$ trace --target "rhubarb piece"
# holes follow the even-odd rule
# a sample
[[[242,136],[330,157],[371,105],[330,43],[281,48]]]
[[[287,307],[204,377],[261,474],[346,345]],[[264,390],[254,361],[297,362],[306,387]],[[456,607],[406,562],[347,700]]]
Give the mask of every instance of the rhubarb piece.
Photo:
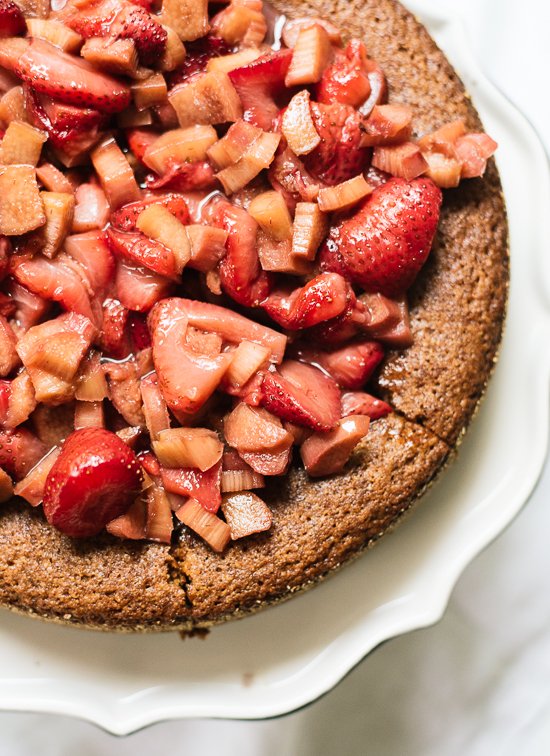
[[[329,433],[323,434],[316,433],[309,437],[302,445],[300,449],[301,456],[308,474],[315,477],[333,474],[342,470],[353,450],[362,438],[367,434],[370,420],[368,416],[360,415],[352,415],[339,421],[337,427]]]
[[[296,155],[308,154],[317,147],[320,142],[321,138],[316,130],[311,116],[310,105],[310,93],[306,90],[302,90],[292,98],[287,108],[285,109],[282,120],[282,130],[289,146]]]
[[[75,199],[72,193],[43,192],[41,194],[46,219],[46,223],[37,233],[41,248],[42,254],[49,258],[54,257],[62,246],[72,226],[75,204]]]
[[[108,383],[110,400],[117,411],[130,426],[144,427],[145,423],[140,386],[140,378],[142,373],[135,359],[132,358],[121,363],[109,362],[103,364],[103,369]]]
[[[368,74],[368,77],[371,89],[369,97],[365,101],[359,108],[359,113],[363,116],[368,117],[376,105],[381,105],[387,103],[388,90],[387,81],[384,73],[380,66],[375,61],[368,59],[365,63]]]
[[[159,204],[149,204],[138,216],[136,224],[138,229],[149,238],[158,242],[172,251],[175,259],[176,272],[180,274],[189,261],[191,255],[189,239],[184,226],[167,208]]]
[[[249,147],[238,162],[222,170],[216,174],[216,178],[222,183],[226,194],[232,194],[248,184],[264,169],[268,168],[274,157],[281,138],[279,134],[264,132]]]
[[[130,165],[126,157],[113,138],[108,138],[95,148],[90,157],[106,196],[112,209],[116,209],[129,202],[139,200],[141,193]]]
[[[363,134],[362,141],[362,146],[373,146],[404,142],[410,139],[412,128],[412,110],[405,105],[379,105],[374,107],[368,119],[363,120],[361,128]]]
[[[263,133],[261,129],[239,118],[235,123],[231,125],[224,137],[214,143],[207,151],[208,158],[214,162],[218,168],[225,168],[238,162],[246,153],[251,146]]]
[[[403,178],[409,181],[425,173],[428,168],[428,164],[424,158],[418,146],[412,142],[406,142],[397,145],[379,146],[375,147],[372,158],[372,165],[376,168],[397,177]]]
[[[271,353],[267,347],[261,345],[244,339],[238,346],[233,355],[233,359],[228,369],[224,378],[227,382],[229,386],[238,389],[244,386],[251,377],[260,369],[267,366]]]
[[[158,385],[158,378],[155,372],[141,379],[140,387],[143,404],[143,411],[148,432],[152,441],[157,440],[160,432],[170,428],[170,420],[166,404]]]
[[[361,174],[355,177],[335,186],[325,188],[320,190],[318,198],[319,209],[324,212],[330,212],[348,209],[373,192],[374,188],[365,179],[363,175]]]
[[[149,317],[149,327],[152,335],[153,357],[161,391],[168,406],[179,420],[198,411],[218,386],[232,359],[231,353],[225,353],[213,358],[195,354],[183,345],[188,318],[184,299],[171,298],[157,304],[153,309]]]
[[[10,37],[20,35],[25,33],[25,19],[21,10],[17,4],[11,0],[0,0],[0,37]]]
[[[50,163],[42,163],[36,170],[36,174],[37,178],[46,190],[53,192],[70,193],[74,191],[70,181],[60,170]],[[78,202],[78,195],[77,197],[77,204]]]
[[[322,26],[316,24],[310,27],[302,28],[299,33],[295,44],[291,63],[285,78],[285,85],[289,87],[319,82],[332,54],[332,49],[329,35]]]
[[[321,243],[327,234],[328,228],[328,221],[322,211],[323,209],[320,204],[305,202],[298,202],[296,206],[292,236],[292,253],[297,256],[303,257],[307,260],[313,260]]]
[[[412,283],[429,254],[437,226],[441,201],[441,192],[430,179],[421,178],[408,182],[403,179],[392,179],[374,191],[365,201],[354,215],[333,226],[320,254],[321,265],[325,269],[341,272],[349,280],[371,291],[378,291],[390,297],[402,294]]]
[[[4,167],[0,167],[0,234],[11,235],[19,235],[37,229],[47,221],[37,182],[34,167],[26,165],[11,165]]]
[[[134,103],[138,111],[141,111],[159,104],[166,102],[167,96],[167,87],[165,79],[163,75],[157,72],[148,77],[142,81],[135,83],[131,88]]]
[[[139,111],[131,105],[129,108],[117,115],[117,125],[122,129],[131,129],[153,125],[153,113],[152,109],[147,109]]]
[[[265,54],[247,65],[231,71],[228,75],[238,94],[244,111],[243,119],[265,130],[270,130],[279,113],[279,108],[274,98],[284,90],[286,76],[292,56],[292,50],[281,50]]]
[[[99,402],[108,397],[108,388],[105,373],[102,368],[100,360],[100,353],[95,351],[90,351],[82,361],[78,372],[77,381],[75,392],[75,397],[78,401]]]
[[[28,120],[25,103],[25,98],[22,86],[14,86],[4,93],[0,99],[0,120],[5,124],[11,123],[12,121],[27,122]]]
[[[344,50],[336,50],[333,62],[324,69],[319,83],[316,89],[316,99],[320,102],[329,104],[336,102],[356,107],[362,104],[371,95],[371,86],[369,78],[367,55],[364,43],[357,39],[351,39]]]
[[[462,169],[462,163],[457,159],[445,155],[439,152],[422,152],[423,156],[427,163],[428,168],[425,172],[425,176],[431,179],[435,184],[441,188],[452,188],[458,186],[460,182]]]
[[[37,405],[33,384],[27,371],[23,370],[11,381],[10,388],[10,393],[8,406],[4,421],[4,428],[13,429],[27,421]]]
[[[190,127],[195,124],[212,125],[233,122],[242,116],[242,108],[239,96],[228,75],[222,72],[205,72],[179,85],[169,92],[168,98],[170,103],[176,111],[179,123],[182,128]]]
[[[76,206],[75,204],[72,226],[72,231],[76,233],[80,233],[104,228],[109,218],[110,208],[106,195],[102,188],[96,184],[90,183],[82,183],[77,188],[75,194]]]
[[[147,513],[145,529],[145,537],[149,540],[170,544],[173,527],[172,511],[169,497],[161,486],[154,484],[146,491],[147,501]]]
[[[181,40],[186,41],[190,41],[195,40],[206,35],[209,30],[208,9],[208,0],[163,0],[162,9],[161,21],[176,32]]]
[[[192,125],[188,128],[171,130],[165,133],[146,148],[143,154],[143,163],[160,175],[168,173],[173,166],[195,161],[203,160],[206,156],[208,148],[217,141],[217,133],[210,125]]]
[[[111,283],[115,266],[114,259],[104,240],[102,232],[96,230],[84,233],[71,235],[66,237],[64,247],[67,254],[81,265],[86,273],[86,281],[93,294],[99,297],[105,294]]]
[[[202,538],[217,552],[222,552],[225,548],[231,538],[231,533],[229,525],[213,514],[205,510],[197,500],[190,498],[185,504],[176,511],[176,517]]]
[[[493,155],[497,148],[497,143],[486,134],[482,133],[473,133],[460,137],[456,142],[455,147],[458,158],[462,163],[461,178],[473,178],[483,176],[486,168],[487,160]]]
[[[41,39],[49,43],[67,53],[78,53],[83,41],[81,36],[62,23],[53,19],[27,18],[26,23],[28,31],[30,37]]]
[[[225,417],[223,427],[224,436],[229,444],[236,449],[240,456],[248,452],[256,454],[275,455],[288,452],[292,446],[293,438],[284,428],[277,417],[259,408],[253,408],[241,401],[230,414]],[[253,463],[251,466],[256,469]]]
[[[36,166],[39,162],[42,146],[47,139],[47,135],[26,123],[16,121],[12,121],[9,125],[0,143],[0,165],[25,164],[25,165]]]
[[[380,294],[365,294],[359,299],[366,309],[366,318],[361,330],[392,348],[405,348],[411,345],[413,340],[411,331],[408,305],[405,296],[392,300]]]
[[[288,339],[285,335],[245,317],[232,310],[209,303],[186,299],[177,299],[182,313],[186,315],[189,325],[204,331],[218,333],[227,341],[238,344],[244,339],[263,345],[270,350],[272,363],[278,364],[282,361]]]
[[[126,261],[120,260],[117,265],[115,275],[115,286],[117,297],[126,308],[139,312],[147,312],[159,301],[170,294],[172,285],[169,279],[143,267],[133,265]]]
[[[139,63],[137,48],[132,39],[105,39],[93,37],[85,41],[80,53],[82,57],[96,69],[115,75],[135,77]]]
[[[203,272],[207,272],[213,270],[225,254],[226,250],[225,246],[228,234],[224,229],[195,224],[191,224],[185,228],[189,242],[190,254],[189,266]]]
[[[45,515],[49,523],[64,533],[73,537],[88,537],[98,534],[110,520],[121,515],[128,509],[139,492],[141,479],[140,465],[132,450],[113,433],[104,429],[88,428],[73,432],[62,446],[60,454],[49,473],[45,484],[43,506]]]
[[[76,401],[74,426],[75,430],[86,428],[103,428],[105,425],[104,408],[102,402],[82,402]]]
[[[301,31],[316,25],[321,26],[327,33],[331,42],[335,45],[340,45],[342,40],[340,30],[330,22],[323,18],[306,16],[286,20],[282,32],[282,40],[286,47],[290,48],[294,47]]]
[[[261,54],[258,50],[251,47],[232,54],[211,58],[206,65],[206,71],[220,72],[227,73],[250,63],[259,58]]]
[[[152,441],[153,448],[161,465],[171,468],[179,468],[186,467],[197,468],[204,472],[209,469],[221,459],[223,452],[223,445],[215,432],[204,428],[175,428],[159,431],[157,440]]]
[[[33,39],[31,41],[18,39],[19,46],[15,48],[11,39],[9,51],[5,46],[0,45],[0,62],[15,72],[22,79],[32,85],[34,90],[48,95],[62,102],[93,108],[109,113],[122,111],[130,102],[130,91],[128,87],[109,75],[99,72],[85,61],[62,51],[44,40]]]
[[[303,276],[310,277],[313,273],[313,267],[311,263],[302,256],[294,255],[292,249],[292,242],[290,238],[282,241],[277,241],[260,230],[257,236],[257,247],[261,266],[264,271],[279,272],[297,276]]]
[[[425,135],[418,140],[418,144],[423,152],[437,152],[452,158],[456,158],[456,151],[455,146],[458,139],[466,134],[466,126],[462,119],[447,123],[433,132]]]
[[[365,392],[357,391],[343,393],[341,398],[342,404],[342,417],[346,417],[352,415],[365,415],[374,420],[387,416],[392,410],[391,406],[385,402]]]
[[[230,529],[232,541],[241,538],[257,533],[269,530],[272,524],[272,514],[268,506],[255,494],[248,492],[242,492],[223,496],[221,508]]]
[[[143,540],[146,536],[146,527],[147,509],[145,501],[139,496],[125,513],[115,518],[106,524],[106,530],[112,535],[121,538],[132,540]]]
[[[253,199],[248,208],[249,213],[266,233],[277,241],[283,241],[289,239],[292,234],[292,220],[287,206],[281,194],[276,191],[267,191],[258,195]]]
[[[17,337],[10,325],[4,316],[0,314],[0,377],[7,377],[20,363],[19,357],[16,350]]]
[[[261,305],[274,321],[287,330],[299,330],[312,327],[322,322],[335,318],[346,310],[350,294],[349,285],[343,277],[337,274],[333,275],[322,274],[310,280],[304,287],[293,289],[289,294],[285,291],[274,291]]]
[[[256,472],[242,460],[243,464],[248,469],[244,470],[226,470],[222,471],[221,480],[221,493],[231,493],[250,490],[265,487],[265,480],[264,476]]]
[[[59,456],[61,450],[55,446],[48,454],[39,461],[15,487],[13,491],[14,495],[21,497],[34,507],[38,506],[43,501],[44,490],[48,474]]]
[[[186,55],[186,49],[175,30],[170,26],[163,26],[167,34],[165,46],[163,54],[157,62],[158,66],[162,71],[171,72],[179,68],[184,63]]]
[[[278,371],[268,372],[264,375],[262,386],[263,394],[262,405],[275,415],[284,420],[309,427],[315,430],[328,431],[334,428],[340,416],[340,392],[336,383],[320,370],[312,366],[287,359],[280,367]]]
[[[250,45],[259,46],[264,39],[267,32],[267,23],[262,11],[262,3],[253,3],[248,0],[233,0],[229,5],[212,19],[212,31],[231,45],[242,43],[244,47]]]
[[[8,501],[12,498],[14,494],[14,490],[13,483],[9,475],[0,467],[0,504]]]

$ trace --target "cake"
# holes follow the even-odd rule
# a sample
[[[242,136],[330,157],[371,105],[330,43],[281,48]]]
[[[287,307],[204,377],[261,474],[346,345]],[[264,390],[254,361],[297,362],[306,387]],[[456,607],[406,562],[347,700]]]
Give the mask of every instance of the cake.
[[[0,508],[0,605],[45,619],[102,630],[190,630],[237,618],[287,598],[326,577],[389,532],[419,498],[453,454],[481,398],[494,365],[505,316],[508,274],[506,213],[497,171],[492,159],[483,178],[470,179],[445,192],[438,232],[430,256],[408,293],[413,343],[407,349],[389,350],[376,374],[374,392],[394,410],[373,422],[342,472],[317,479],[310,476],[296,463],[286,476],[269,482],[261,495],[273,514],[271,529],[232,543],[223,553],[217,553],[188,529],[182,529],[170,544],[122,540],[104,532],[91,538],[76,539],[59,532],[46,521],[41,510],[15,499]],[[349,36],[365,40],[369,55],[381,65],[387,77],[392,105],[402,103],[414,108],[416,135],[428,133],[450,121],[463,120],[469,132],[483,130],[479,118],[454,70],[421,25],[395,0],[361,0],[277,2],[272,7],[289,18],[310,15],[332,20]]]

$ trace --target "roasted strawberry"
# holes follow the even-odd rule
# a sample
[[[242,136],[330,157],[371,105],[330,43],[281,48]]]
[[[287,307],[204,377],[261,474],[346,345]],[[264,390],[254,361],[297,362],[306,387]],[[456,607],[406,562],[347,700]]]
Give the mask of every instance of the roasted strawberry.
[[[371,87],[366,66],[367,53],[364,43],[357,39],[351,39],[344,50],[337,50],[333,63],[324,70],[322,78],[316,88],[316,98],[318,102],[328,104],[336,102],[357,107],[369,97],[371,91]]]
[[[81,268],[86,271],[87,281],[93,294],[98,297],[104,295],[111,283],[115,267],[115,260],[105,242],[101,231],[90,231],[85,233],[68,236],[65,241],[65,250],[68,255],[80,264]]]
[[[286,421],[321,431],[328,431],[335,427],[340,417],[341,410],[340,401],[340,392],[336,383],[318,368],[291,360],[285,360],[277,371],[267,372],[264,377],[262,387],[263,394],[262,405],[271,413]]]
[[[123,305],[130,310],[140,312],[148,312],[156,303],[170,294],[173,285],[170,279],[155,273],[147,268],[132,264],[128,261],[121,259],[117,262],[115,277],[115,285],[116,295]]]
[[[138,6],[130,5],[122,8],[111,28],[111,35],[118,39],[130,39],[134,41],[140,61],[145,66],[154,65],[163,54],[166,46],[167,36],[167,31],[158,21],[158,20],[144,9]]]
[[[332,228],[319,256],[322,268],[339,272],[354,283],[360,285],[368,291],[378,291],[390,297],[399,296],[409,288],[429,254],[437,226],[442,198],[441,190],[428,178],[421,178],[408,182],[402,179],[392,179],[374,191],[355,214],[341,221]]]
[[[147,128],[136,128],[132,129],[127,129],[125,132],[126,139],[130,150],[134,157],[141,162],[146,150],[153,144],[160,135],[158,132]]]
[[[195,74],[205,70],[208,62],[212,58],[227,54],[231,52],[231,48],[226,41],[214,35],[207,35],[207,36],[192,42],[186,44],[186,56],[183,64],[176,69],[169,77],[169,84],[173,87]]]
[[[279,108],[275,100],[285,89],[284,80],[289,67],[293,51],[286,49],[268,53],[246,65],[230,71],[229,76],[239,95],[244,109],[244,120],[254,124],[265,130],[270,130],[279,113]]]
[[[365,415],[374,420],[387,416],[392,410],[391,406],[385,402],[365,392],[357,391],[344,392],[341,397],[342,409],[342,417],[346,417],[350,415]]]
[[[141,201],[129,203],[118,210],[111,214],[111,225],[122,231],[134,231],[136,228],[136,221],[141,212],[150,204],[159,204],[167,208],[179,221],[185,225],[189,222],[189,211],[188,206],[185,200],[181,195],[175,194],[167,194],[165,195],[153,196]]]
[[[220,493],[222,464],[221,459],[218,463],[205,472],[195,468],[183,468],[177,469],[161,468],[161,481],[167,491],[182,496],[189,496],[199,501],[202,507],[210,512],[217,512],[221,503],[221,491]]]
[[[14,430],[0,430],[0,467],[7,472],[17,480],[22,479],[29,471],[48,451],[45,445],[31,432],[25,428],[21,427]]]
[[[329,105],[320,103],[311,102],[311,113],[315,127],[321,138],[320,145],[308,155],[303,156],[303,161],[307,170],[318,180],[332,186],[347,180],[361,173],[366,167],[370,152],[367,148],[361,147],[362,134],[361,130],[362,116],[350,106],[334,103]]]
[[[11,37],[24,34],[26,30],[26,26],[24,17],[18,5],[11,0],[0,0],[0,37]]]
[[[173,279],[177,279],[177,268],[175,255],[172,250],[138,232],[124,232],[111,227],[106,230],[105,235],[106,242],[111,250],[117,257],[125,259],[136,265],[143,266],[162,276]]]
[[[311,201],[316,199],[320,189],[326,185],[314,177],[309,173],[304,164],[290,149],[286,148],[275,157],[270,167],[268,175],[271,186],[282,194],[289,209],[293,211],[298,201]]]
[[[287,330],[299,330],[312,327],[320,323],[336,317],[342,313],[346,308],[350,292],[349,285],[341,275],[331,275],[321,274],[308,282],[304,287],[288,291],[280,290],[273,291],[261,305],[272,319]]]
[[[14,72],[37,91],[62,102],[95,109],[108,113],[118,112],[127,107],[130,101],[130,88],[113,77],[98,71],[86,61],[64,52],[44,40],[35,38],[31,40],[12,38],[8,40],[0,40],[0,64]]]
[[[256,306],[268,296],[271,285],[271,276],[261,269],[256,244],[258,225],[246,210],[232,205],[226,202],[220,202],[215,212],[214,219],[214,224],[223,229],[229,234],[226,243],[227,251],[219,266],[220,277],[223,290],[237,302],[245,306]]]
[[[74,537],[88,537],[98,534],[109,521],[127,511],[139,492],[141,481],[141,467],[133,451],[112,432],[98,428],[87,428],[73,432],[64,443],[59,456],[47,477],[44,493],[43,508],[48,522],[64,533]]]
[[[330,350],[314,349],[308,346],[297,345],[293,350],[293,354],[297,359],[320,367],[330,374],[342,388],[353,389],[358,389],[364,386],[384,356],[384,350],[377,341],[363,340]]]
[[[185,192],[213,189],[218,183],[212,166],[206,161],[199,161],[180,165],[175,165],[163,176],[159,178],[154,174],[149,174],[144,181],[148,189],[158,190],[160,189]]]
[[[132,351],[129,332],[127,328],[128,324],[129,310],[125,307],[116,299],[108,298],[103,302],[103,323],[101,341],[101,345],[104,352],[107,356],[116,359],[123,359]]]

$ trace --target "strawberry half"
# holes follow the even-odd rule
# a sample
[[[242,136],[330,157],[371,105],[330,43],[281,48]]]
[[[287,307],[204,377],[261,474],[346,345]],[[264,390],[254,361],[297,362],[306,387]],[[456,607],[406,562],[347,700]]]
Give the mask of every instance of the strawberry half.
[[[0,467],[18,480],[22,479],[47,452],[47,448],[39,438],[25,428],[20,427],[15,430],[0,430]]]
[[[362,132],[360,126],[362,122],[362,117],[352,106],[335,103],[329,105],[320,103],[312,102],[310,106],[312,118],[316,129],[321,138],[320,144],[308,155],[302,157],[306,169],[317,179],[331,186],[338,184],[360,174],[365,169],[370,153],[370,149],[361,147]]]
[[[161,468],[161,479],[166,491],[183,496],[191,497],[199,501],[203,508],[211,512],[217,512],[221,503],[221,478],[222,464],[221,460],[205,472],[195,468]]]
[[[30,40],[17,38],[0,42],[0,64],[10,69],[37,91],[62,102],[95,109],[107,113],[119,112],[129,105],[131,97],[130,88],[113,77],[98,71],[86,61],[64,52],[44,40],[34,38]]]
[[[374,191],[355,214],[332,227],[328,238],[320,252],[319,259],[323,269],[339,272],[352,282],[361,286],[368,291],[377,291],[389,297],[397,297],[408,289],[426,260],[431,248],[437,227],[442,196],[441,191],[430,179],[421,178],[408,182],[403,179],[392,179]]]
[[[238,93],[242,103],[244,112],[243,119],[256,125],[265,130],[271,130],[275,120],[280,112],[275,98],[285,90],[284,80],[288,70],[292,56],[292,50],[286,49],[268,53],[249,64],[229,72],[229,76]]]
[[[108,228],[105,233],[105,239],[110,249],[117,257],[126,259],[135,264],[143,266],[165,277],[174,279],[178,278],[176,259],[173,251],[169,249],[159,242],[153,240],[138,232],[125,232],[112,228]]]
[[[333,63],[324,70],[321,80],[316,88],[316,98],[320,103],[331,104],[336,102],[356,107],[363,103],[369,96],[371,92],[371,86],[365,64],[367,56],[364,43],[356,39],[351,39],[345,49],[336,51]]]
[[[289,293],[283,291],[275,290],[261,305],[272,319],[287,330],[299,330],[313,326],[336,317],[344,311],[347,305],[349,296],[349,285],[341,275],[335,274],[322,274],[310,280],[303,288],[294,289]]]
[[[101,428],[86,428],[72,433],[63,444],[60,454],[47,477],[44,491],[43,508],[47,521],[62,532],[73,537],[88,537],[98,534],[108,522],[126,512],[140,491],[141,481],[141,466],[133,451],[116,434]]]
[[[0,0],[0,37],[10,37],[24,34],[26,30],[26,26],[24,17],[18,5],[11,0]]]

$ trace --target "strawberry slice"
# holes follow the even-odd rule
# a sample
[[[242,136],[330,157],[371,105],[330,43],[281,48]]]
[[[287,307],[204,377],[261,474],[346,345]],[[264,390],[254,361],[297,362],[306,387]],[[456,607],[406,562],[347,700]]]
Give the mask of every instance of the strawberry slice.
[[[15,430],[0,430],[0,467],[17,480],[24,478],[28,473],[48,451],[47,447],[35,435],[25,428],[21,427]]]
[[[254,124],[267,131],[272,130],[273,122],[279,114],[279,108],[276,102],[276,97],[285,91],[284,81],[292,58],[292,50],[286,49],[268,53],[248,64],[229,72],[229,76],[238,93],[242,103],[244,112],[243,119]]]
[[[60,50],[46,41],[36,38],[30,39],[18,39],[16,47],[13,38],[5,41],[0,41],[0,63],[14,72],[37,91],[62,102],[95,109],[107,113],[119,112],[129,105],[131,97],[130,88],[113,77],[97,71],[92,65],[81,59]]]
[[[115,284],[116,294],[121,303],[130,310],[138,312],[148,312],[156,303],[170,294],[173,283],[167,278],[142,267],[133,265],[121,258],[117,265],[115,276]]]
[[[212,467],[204,472],[194,468],[183,468],[177,469],[161,468],[161,480],[166,491],[183,496],[191,497],[199,501],[202,507],[208,511],[213,513],[217,512],[221,504],[221,478],[222,464],[221,460]]]
[[[161,243],[151,239],[138,232],[123,232],[113,228],[108,228],[105,233],[106,242],[113,253],[118,257],[128,260],[132,263],[145,267],[162,276],[176,280],[178,276],[178,268],[174,252]]]
[[[0,37],[11,37],[24,34],[26,31],[26,26],[24,17],[18,5],[11,0],[0,0]]]
[[[111,358],[118,360],[124,359],[132,351],[128,329],[129,310],[125,307],[116,299],[108,298],[103,302],[103,323],[101,339],[101,346],[104,353]]]
[[[105,243],[102,231],[90,231],[80,234],[71,235],[65,238],[65,250],[67,254],[79,263],[86,272],[90,286],[94,295],[98,296],[102,294],[108,289],[114,273],[115,263],[113,256]]]
[[[148,148],[157,140],[160,135],[158,132],[145,128],[134,128],[125,130],[125,134],[129,149],[137,160],[143,163],[142,158]]]
[[[301,200],[310,202],[316,199],[320,189],[326,185],[312,176],[306,169],[303,162],[288,148],[276,155],[269,169],[268,177],[273,188],[280,192],[290,210],[294,211],[296,203]]]
[[[130,39],[134,41],[140,61],[145,66],[151,66],[156,64],[165,51],[167,39],[167,31],[154,17],[142,7],[129,5],[122,9],[111,29],[111,35],[118,39]]]
[[[204,71],[210,59],[231,53],[231,48],[225,40],[214,35],[208,35],[204,37],[186,44],[186,55],[185,59],[180,67],[170,75],[169,82],[170,86],[173,87],[189,78],[193,75]]]
[[[308,155],[303,156],[303,162],[307,170],[317,179],[331,186],[338,184],[360,174],[365,169],[370,152],[368,148],[361,147],[362,133],[361,129],[362,117],[352,106],[335,103],[329,105],[320,103],[311,102],[311,113],[315,128],[321,138],[320,144]]]
[[[285,360],[277,371],[267,372],[264,377],[262,385],[263,396],[262,404],[268,411],[286,421],[321,431],[328,431],[334,428],[338,422],[341,413],[340,394],[337,383],[316,367],[291,360]]]
[[[111,214],[110,222],[112,226],[123,231],[135,231],[137,219],[141,212],[148,206],[152,204],[165,206],[183,225],[188,224],[190,219],[188,206],[183,196],[176,194],[168,194],[160,196],[154,196],[147,199],[127,204]]]
[[[367,53],[364,43],[357,39],[351,39],[345,49],[336,51],[333,63],[325,68],[321,80],[316,88],[316,98],[318,102],[328,104],[336,102],[356,107],[363,103],[369,96],[371,92],[371,87],[366,66]]]
[[[374,191],[354,215],[341,221],[330,230],[329,237],[320,251],[319,258],[323,269],[339,272],[349,280],[371,291],[378,291],[389,297],[397,297],[409,288],[429,254],[437,227],[442,196],[441,191],[430,179],[420,178],[409,182],[403,179],[392,179]]]
[[[261,269],[256,244],[256,239],[258,224],[246,210],[232,205],[226,202],[219,202],[214,214],[213,223],[228,233],[226,244],[226,256],[220,261],[219,270],[222,288],[230,296],[239,304],[251,307],[256,306],[268,296],[271,285],[271,277]]]
[[[165,175],[157,178],[156,174],[149,174],[145,180],[146,188],[155,190],[164,189],[183,192],[213,189],[217,184],[217,180],[213,167],[206,161],[199,161],[180,165],[173,165]]]
[[[387,416],[392,410],[391,406],[385,402],[365,392],[357,391],[350,391],[342,394],[341,402],[342,406],[342,417],[346,417],[350,415],[365,415],[374,420]]]
[[[47,521],[62,532],[73,537],[88,537],[98,534],[109,521],[121,515],[127,511],[140,491],[141,479],[141,467],[134,453],[116,434],[101,428],[85,428],[72,433],[63,444],[60,454],[47,477],[44,491],[43,508]]]
[[[304,287],[288,291],[280,290],[273,291],[261,305],[272,319],[287,330],[299,330],[313,326],[336,317],[344,311],[347,305],[350,291],[349,285],[341,275],[331,275],[321,274],[308,282]]]
[[[382,347],[377,341],[363,340],[330,350],[315,349],[298,345],[293,351],[293,355],[299,360],[319,367],[329,373],[332,377],[342,388],[351,389],[359,389],[366,383],[384,356],[384,351]]]

